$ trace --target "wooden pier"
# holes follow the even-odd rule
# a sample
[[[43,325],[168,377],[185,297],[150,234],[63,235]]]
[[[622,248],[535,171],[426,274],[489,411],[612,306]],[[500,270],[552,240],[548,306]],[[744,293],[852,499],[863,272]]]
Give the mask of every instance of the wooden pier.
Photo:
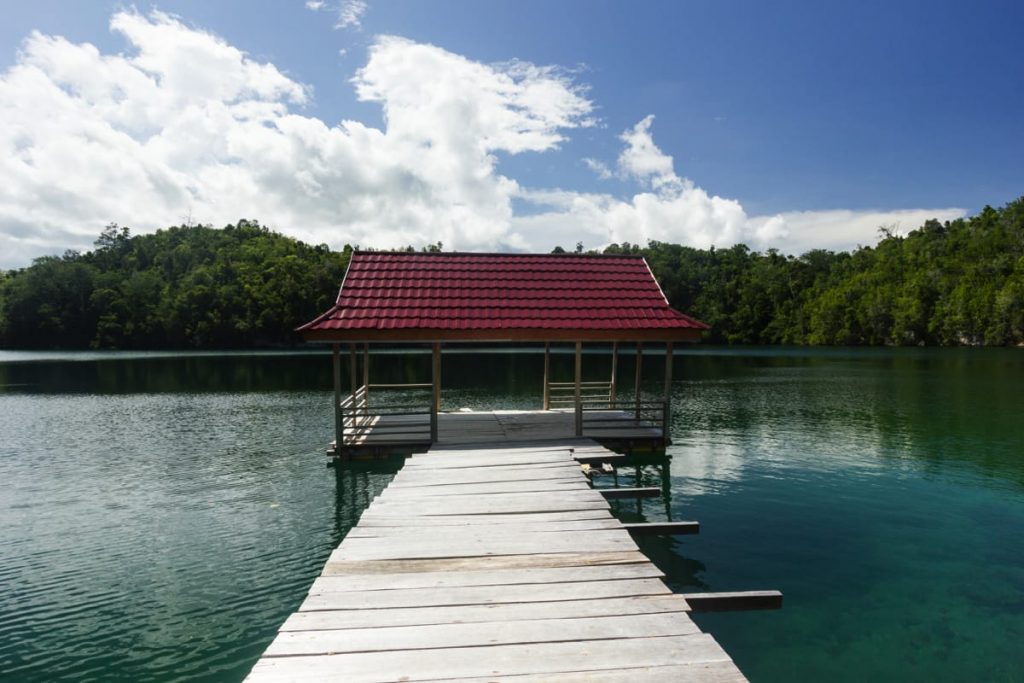
[[[300,608],[287,620],[250,674],[247,681],[496,681],[745,681],[727,653],[688,617],[694,605],[665,586],[663,574],[642,554],[631,536],[645,532],[635,524],[628,528],[613,517],[605,496],[587,481],[576,458],[592,462],[617,458],[594,441],[576,439],[563,442],[433,447],[429,452],[411,457],[331,556]],[[779,606],[782,597],[776,593],[701,596],[710,609]],[[653,533],[695,533],[697,524],[689,523],[646,530]]]

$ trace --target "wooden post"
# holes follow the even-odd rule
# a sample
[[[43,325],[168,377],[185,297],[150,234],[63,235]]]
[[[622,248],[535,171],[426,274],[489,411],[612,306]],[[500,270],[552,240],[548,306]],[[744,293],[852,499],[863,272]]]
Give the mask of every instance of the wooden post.
[[[550,410],[550,343],[545,341],[544,350],[543,381],[543,410]]]
[[[671,394],[673,371],[673,342],[666,342],[665,357],[664,401],[663,412],[663,439],[668,440],[671,421]]]
[[[440,343],[435,342],[432,347],[432,401],[430,419],[431,442],[435,444],[438,440],[438,413],[440,409],[441,363],[441,358]]]
[[[636,351],[636,363],[635,386],[635,407],[636,419],[639,420],[641,416],[641,409],[640,405],[641,393],[642,365],[643,355],[643,347],[642,342],[637,342]]]
[[[332,347],[333,380],[334,390],[335,445],[335,454],[340,454],[343,443],[344,433],[341,409],[341,375],[340,344],[334,343]]]
[[[664,394],[665,400],[669,400],[671,395],[671,391],[673,368],[673,342],[667,342],[665,352],[665,367],[664,390]]]
[[[363,350],[363,375],[364,397],[364,415],[368,418],[369,412],[369,356],[368,343],[364,341]]]
[[[669,455],[662,459],[660,470],[662,489],[662,496],[665,506],[666,521],[672,521],[671,490],[671,475],[670,471],[671,463],[671,459]]]
[[[618,342],[613,342],[612,351],[611,377],[609,391],[609,406],[612,410],[616,408],[616,381],[617,371],[618,349]]]
[[[350,362],[350,376],[351,394],[353,401],[358,389],[358,372],[357,374],[358,365],[357,348],[355,343],[351,343],[349,348]]]
[[[350,385],[351,389],[349,410],[351,415],[353,431],[354,433],[357,421],[357,413],[358,407],[356,403],[356,396],[358,389],[358,366],[357,345],[351,342],[349,350],[350,372]],[[342,413],[343,427],[345,417]]]
[[[582,361],[582,342],[577,341],[575,345],[575,375],[574,386],[575,408],[575,432],[576,436],[582,436],[583,432],[583,421],[581,391]]]

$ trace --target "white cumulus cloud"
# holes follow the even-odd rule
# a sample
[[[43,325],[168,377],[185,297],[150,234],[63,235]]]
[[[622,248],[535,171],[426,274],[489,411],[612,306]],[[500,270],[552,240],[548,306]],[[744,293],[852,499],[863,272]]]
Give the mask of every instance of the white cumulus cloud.
[[[789,253],[800,253],[815,248],[841,250],[874,243],[879,226],[901,225],[904,231],[916,228],[928,219],[951,220],[965,215],[965,209],[953,208],[883,211],[855,211],[847,210],[787,212],[769,216],[748,216],[739,201],[710,195],[691,180],[677,174],[673,158],[655,144],[652,133],[653,115],[649,115],[619,136],[624,145],[613,169],[599,159],[584,159],[584,163],[602,179],[615,177],[636,182],[642,190],[626,200],[611,195],[547,190],[523,190],[520,197],[541,209],[535,213],[514,218],[515,229],[524,234],[557,235],[563,244],[574,244],[580,237],[592,246],[624,241],[644,245],[650,240],[678,243],[699,248],[726,247],[741,242],[758,249],[776,248]]]
[[[591,101],[570,80],[555,69],[519,62],[486,66],[434,46],[386,36],[374,40],[367,62],[352,81],[360,99],[382,105],[388,123],[382,130],[349,120],[334,126],[299,112],[310,90],[269,64],[259,63],[214,35],[187,27],[171,15],[122,12],[112,17],[111,28],[125,37],[132,49],[125,54],[101,54],[94,46],[34,33],[23,43],[16,65],[0,76],[0,167],[8,181],[0,186],[0,246],[4,265],[18,265],[41,253],[86,247],[105,224],[115,220],[143,233],[178,222],[185,216],[219,225],[247,215],[304,239],[338,245],[348,242],[387,247],[437,241],[470,249],[525,246],[520,237],[508,234],[517,182],[497,173],[495,152],[541,152],[558,147],[567,129],[590,124]]]
[[[313,91],[271,64],[258,61],[214,34],[190,27],[167,13],[122,11],[113,15],[109,26],[127,42],[125,51],[105,54],[92,45],[34,32],[25,39],[13,66],[0,74],[0,253],[0,267],[17,267],[42,254],[85,248],[111,220],[143,233],[190,219],[219,226],[247,216],[309,242],[387,247],[443,241],[448,248],[546,251],[556,244],[671,241],[700,246],[727,246],[739,241],[794,250],[818,246],[840,248],[873,241],[878,224],[914,227],[928,217],[950,218],[959,211],[785,213],[771,217],[749,217],[737,200],[713,196],[676,171],[672,158],[654,144],[651,116],[621,134],[622,152],[612,165],[593,159],[584,162],[600,174],[636,185],[635,194],[627,197],[557,188],[528,188],[500,172],[498,154],[553,154],[573,130],[594,125],[594,103],[569,71],[520,61],[486,65],[436,46],[393,36],[377,36],[351,84],[360,100],[380,105],[386,120],[380,128],[349,119],[333,124],[302,113]],[[311,0],[306,5],[319,10],[340,5]]]
[[[787,238],[784,246],[787,252],[800,253],[813,249],[845,250],[859,245],[864,246],[873,244],[877,241],[879,227],[894,228],[898,234],[904,234],[921,226],[929,219],[936,219],[942,222],[954,220],[965,216],[967,211],[961,208],[949,208],[929,209],[920,208],[897,210],[837,210],[786,212],[770,218],[758,217],[752,220],[755,231],[766,230],[769,245],[773,242],[771,222],[775,221],[786,226]]]
[[[325,0],[308,0],[304,3],[306,8],[314,12],[327,11],[335,15],[335,29],[353,28],[357,29],[361,28],[362,18],[368,8],[367,2],[363,0],[339,0],[335,2],[329,2]]]
[[[622,134],[620,138],[626,145],[619,157],[617,164],[621,175],[634,178],[642,182],[648,182],[655,188],[667,185],[679,186],[679,179],[675,172],[673,158],[663,152],[655,145],[651,131],[654,115],[648,115],[633,127]]]
[[[619,137],[625,144],[616,162],[615,175],[638,183],[642,190],[626,201],[607,194],[590,194],[565,191],[522,191],[521,197],[542,209],[537,213],[516,218],[517,229],[524,233],[554,233],[563,225],[580,234],[587,234],[592,245],[627,242],[643,244],[650,240],[676,242],[695,247],[723,246],[746,240],[759,246],[768,239],[784,238],[787,231],[781,219],[773,221],[771,230],[757,231],[738,201],[710,195],[689,179],[676,175],[672,156],[666,154],[654,143],[651,128],[654,116],[647,116]],[[588,164],[601,177],[610,177],[613,171],[599,161],[589,159]]]

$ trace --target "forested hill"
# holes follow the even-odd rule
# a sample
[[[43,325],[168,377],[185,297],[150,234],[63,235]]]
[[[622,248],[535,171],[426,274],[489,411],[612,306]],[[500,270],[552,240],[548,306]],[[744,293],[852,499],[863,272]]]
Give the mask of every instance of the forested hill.
[[[986,208],[977,216],[944,224],[932,220],[904,237],[882,229],[879,243],[850,253],[815,250],[798,257],[753,252],[744,246],[704,250],[663,243],[610,245],[604,252],[644,254],[673,306],[712,324],[709,342],[753,344],[793,344],[1004,345],[1024,343],[1024,198],[1001,209]],[[222,229],[181,226],[142,236],[130,236],[128,230],[113,225],[102,233],[93,252],[38,259],[29,267],[0,274],[0,348],[245,348],[292,344],[298,341],[293,329],[332,304],[352,249],[334,252],[325,246],[310,246],[245,220]]]
[[[254,222],[243,220],[222,229],[201,226],[168,228],[149,235],[130,236],[127,228],[108,227],[96,242],[94,252],[36,259],[30,267],[0,275],[0,346],[7,348],[118,348],[133,349],[262,347],[297,343],[294,327],[309,320],[333,304],[351,251],[333,252],[325,245],[315,247],[268,230]]]
[[[604,250],[644,254],[672,304],[714,326],[710,341],[746,344],[905,345],[1015,345],[1024,343],[1024,201],[1022,197],[1001,209],[985,208],[976,216],[942,224],[933,220],[902,237],[881,227],[879,244],[850,252],[811,251],[798,257],[752,252],[742,245],[720,250],[705,250],[655,243],[643,248],[625,245]]]

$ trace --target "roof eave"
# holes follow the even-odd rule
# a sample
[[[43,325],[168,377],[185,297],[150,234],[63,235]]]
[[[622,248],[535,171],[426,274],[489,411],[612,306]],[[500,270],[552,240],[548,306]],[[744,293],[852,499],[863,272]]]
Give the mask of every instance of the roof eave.
[[[310,342],[428,342],[439,341],[462,342],[548,342],[557,341],[576,342],[699,342],[704,330],[695,328],[614,329],[609,330],[591,329],[554,329],[532,328],[464,330],[451,329],[405,328],[399,329],[306,329],[299,330],[304,340]]]
[[[337,294],[335,305],[314,319],[294,329],[294,331],[301,333],[326,319],[329,319],[333,313],[337,310],[341,295],[355,256],[357,252],[351,252],[342,281]]]

